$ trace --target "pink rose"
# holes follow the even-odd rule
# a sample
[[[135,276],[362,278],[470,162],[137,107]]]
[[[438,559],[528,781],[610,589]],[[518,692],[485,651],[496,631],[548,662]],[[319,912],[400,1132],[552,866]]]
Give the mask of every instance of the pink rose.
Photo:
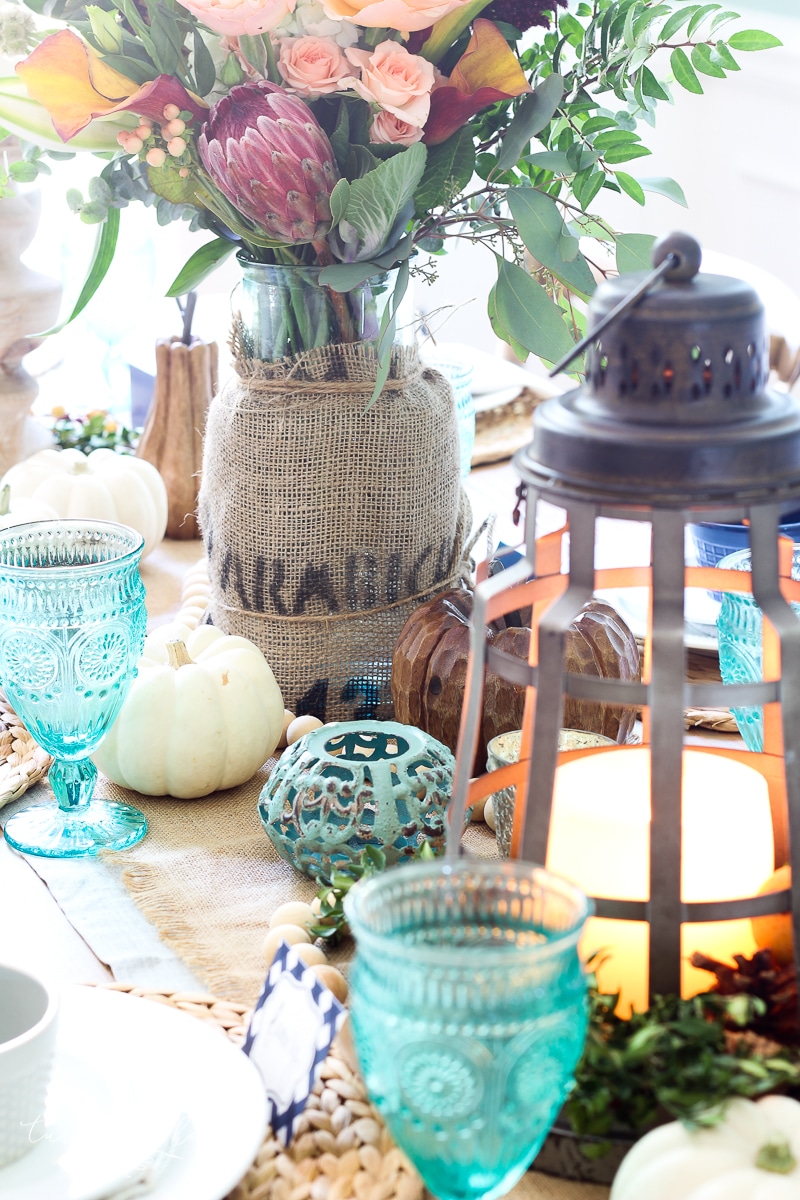
[[[387,28],[405,33],[427,29],[452,12],[464,8],[471,0],[321,0],[327,16],[333,19],[344,19],[365,27]]]
[[[385,143],[409,146],[422,139],[423,133],[422,128],[410,124],[387,110],[382,110],[375,117],[370,127],[370,142],[375,143]]]
[[[430,93],[434,83],[434,69],[431,63],[419,56],[410,54],[404,47],[393,41],[383,41],[371,52],[348,47],[344,53],[350,61],[361,68],[361,78],[347,81],[349,86],[365,99],[376,103],[408,124],[423,127],[430,111]]]
[[[330,37],[303,36],[281,39],[278,69],[282,77],[291,90],[304,97],[324,94],[336,91],[340,80],[350,74],[350,66],[336,42]]]
[[[195,17],[214,32],[231,37],[259,35],[273,29],[295,9],[296,0],[226,0],[179,0]]]

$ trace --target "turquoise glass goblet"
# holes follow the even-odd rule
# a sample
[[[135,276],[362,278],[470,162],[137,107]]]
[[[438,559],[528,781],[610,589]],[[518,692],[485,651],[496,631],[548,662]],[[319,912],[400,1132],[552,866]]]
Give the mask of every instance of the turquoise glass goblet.
[[[147,830],[144,815],[133,806],[92,798],[98,770],[88,758],[120,711],[143,648],[146,624],[145,591],[137,569],[144,541],[136,531],[107,521],[65,520],[18,525],[0,532],[0,683],[35,739],[56,759],[48,777],[58,804],[32,805],[5,822],[4,835],[12,847],[29,854],[57,858],[93,855],[104,849],[122,849],[137,843]]]
[[[396,1141],[418,1169],[429,1190],[440,1200],[493,1200],[511,1189],[534,1158],[562,1105],[583,1047],[587,1026],[586,981],[576,946],[592,904],[575,887],[541,868],[518,862],[462,860],[454,865],[431,862],[391,869],[355,886],[345,899],[345,912],[358,946],[351,978],[351,1015],[355,1042],[368,1090]]]

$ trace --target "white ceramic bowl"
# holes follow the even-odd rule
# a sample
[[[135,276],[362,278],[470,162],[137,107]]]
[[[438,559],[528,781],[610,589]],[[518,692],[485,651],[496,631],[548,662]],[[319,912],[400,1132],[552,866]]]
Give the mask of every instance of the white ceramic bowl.
[[[0,1166],[20,1157],[32,1148],[42,1131],[47,1091],[53,1064],[57,1023],[58,1001],[56,992],[28,973],[14,967],[0,964]]]

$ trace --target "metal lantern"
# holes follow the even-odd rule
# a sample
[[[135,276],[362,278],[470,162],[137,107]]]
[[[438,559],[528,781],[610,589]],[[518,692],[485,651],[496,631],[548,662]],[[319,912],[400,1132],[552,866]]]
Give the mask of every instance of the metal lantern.
[[[700,273],[700,247],[687,235],[674,234],[655,246],[653,274],[623,277],[601,285],[591,301],[584,386],[540,405],[534,416],[533,440],[513,461],[527,489],[526,554],[520,563],[477,587],[451,819],[458,831],[465,805],[509,785],[517,785],[511,855],[569,871],[574,833],[589,830],[597,861],[619,854],[618,873],[645,860],[636,897],[611,887],[594,896],[598,918],[644,932],[637,951],[647,969],[644,995],[681,992],[681,969],[699,922],[705,932],[745,918],[791,911],[795,946],[800,947],[800,625],[788,602],[800,600],[800,583],[791,582],[792,544],[779,536],[780,513],[800,502],[800,408],[791,397],[767,391],[768,349],[762,304],[748,284]],[[764,682],[729,685],[685,681],[684,591],[687,587],[751,593],[764,614]],[[648,588],[649,610],[642,683],[570,674],[564,668],[565,636],[570,623],[597,589]],[[469,781],[480,724],[485,670],[527,687],[520,762]],[[611,747],[558,754],[564,694],[586,700],[643,707],[643,747]],[[764,753],[685,745],[684,708],[764,705]],[[749,521],[753,573],[685,565],[685,530],[690,523]],[[595,569],[595,527],[600,516],[651,525],[651,565]],[[709,880],[685,895],[691,855],[686,839],[696,809],[706,813],[699,837],[709,865],[736,839],[745,856],[726,895],[718,895]],[[533,605],[531,652],[527,665],[487,645],[483,628],[501,614]],[[794,888],[763,896],[747,877],[747,856],[758,854],[765,873],[795,858]],[[548,501],[566,511],[565,528],[537,542],[534,535],[539,501]],[[625,823],[634,803],[646,808],[647,843],[637,852]],[[570,770],[580,803],[568,820],[558,815],[558,789]],[[769,850],[734,793],[742,790],[769,825]],[[602,803],[593,794],[603,778],[619,791]],[[601,813],[607,813],[617,832],[607,837]],[[551,862],[558,838],[562,845],[558,865]],[[452,837],[447,853],[459,854],[458,839]],[[633,760],[639,775],[627,778]]]

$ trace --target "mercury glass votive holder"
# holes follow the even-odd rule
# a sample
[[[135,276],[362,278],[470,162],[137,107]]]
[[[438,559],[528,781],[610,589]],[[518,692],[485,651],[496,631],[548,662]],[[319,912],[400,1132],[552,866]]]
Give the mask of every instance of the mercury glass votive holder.
[[[492,796],[498,850],[504,859],[510,856],[516,793],[516,785],[494,792]],[[494,736],[487,745],[487,772],[519,761],[522,734],[520,729]],[[562,729],[559,734],[558,751],[586,749],[592,747],[615,744],[613,740],[601,734],[573,729]]]

